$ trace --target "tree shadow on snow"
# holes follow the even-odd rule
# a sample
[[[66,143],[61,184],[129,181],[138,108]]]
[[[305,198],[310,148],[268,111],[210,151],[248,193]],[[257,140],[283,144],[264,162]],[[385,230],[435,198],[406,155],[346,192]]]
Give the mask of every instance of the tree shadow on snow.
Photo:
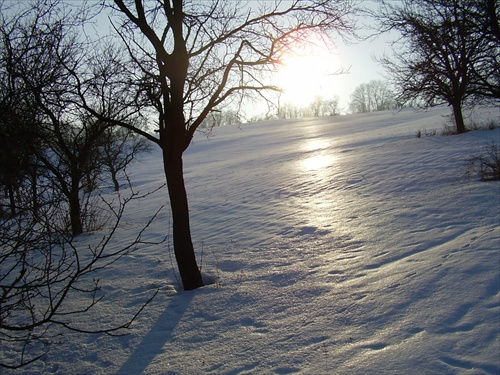
[[[136,347],[134,351],[118,370],[117,374],[122,375],[139,374],[144,372],[158,354],[162,353],[164,345],[170,340],[177,325],[184,315],[196,293],[188,292],[184,292],[173,297],[163,313],[159,316],[156,322],[151,328],[149,332],[144,336],[140,344]]]

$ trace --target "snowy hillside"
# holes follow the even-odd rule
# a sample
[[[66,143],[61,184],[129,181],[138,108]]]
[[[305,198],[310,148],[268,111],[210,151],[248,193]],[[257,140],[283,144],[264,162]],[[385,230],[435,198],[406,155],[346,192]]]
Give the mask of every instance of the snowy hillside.
[[[415,137],[418,130],[442,129],[449,112],[446,107],[423,112],[384,112],[328,118],[274,121],[215,129],[210,139],[199,133],[185,155],[186,180],[191,209],[193,238],[203,273],[215,279],[216,283],[192,292],[180,292],[171,245],[144,245],[99,276],[106,297],[99,316],[89,317],[89,324],[102,323],[122,315],[128,308],[140,305],[159,288],[159,294],[131,327],[130,335],[124,337],[66,334],[39,363],[24,368],[23,373],[92,374],[473,374],[500,374],[500,183],[464,177],[467,157],[477,155],[491,142],[500,143],[500,129],[475,131],[458,136]],[[117,247],[128,242],[166,200],[165,188],[131,205],[114,242]],[[162,185],[165,181],[158,149],[131,167],[130,176],[135,190],[146,193]],[[166,207],[146,233],[146,239],[157,243],[168,233],[169,211]],[[81,236],[82,246],[103,234],[95,233]],[[498,120],[499,108],[486,115]]]

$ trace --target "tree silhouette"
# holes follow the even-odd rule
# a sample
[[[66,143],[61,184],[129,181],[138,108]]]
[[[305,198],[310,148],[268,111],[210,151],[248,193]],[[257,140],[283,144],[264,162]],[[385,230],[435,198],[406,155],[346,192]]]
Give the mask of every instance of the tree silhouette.
[[[383,1],[378,13],[374,16],[380,21],[380,31],[396,30],[401,34],[401,38],[394,46],[394,58],[383,58],[379,59],[389,73],[397,91],[397,100],[402,104],[413,101],[423,101],[425,107],[446,103],[452,107],[457,133],[466,132],[462,111],[464,104],[473,103],[488,98],[498,99],[500,95],[499,87],[500,81],[500,66],[499,62],[500,48],[498,36],[498,1],[458,0],[405,0],[400,3]]]
[[[203,282],[196,260],[191,236],[187,195],[183,174],[183,153],[189,145],[195,132],[208,116],[224,103],[242,101],[244,97],[261,98],[267,90],[278,90],[269,82],[269,77],[281,57],[293,48],[294,43],[304,43],[310,33],[319,32],[326,34],[336,32],[346,35],[353,31],[347,19],[355,10],[353,1],[309,0],[294,0],[290,2],[275,2],[202,1],[164,0],[127,2],[123,0],[114,0],[114,9],[121,18],[114,26],[130,56],[130,64],[127,68],[130,75],[131,83],[136,89],[137,106],[145,111],[152,109],[156,115],[158,138],[137,130],[161,147],[164,168],[172,212],[173,238],[174,250],[184,289],[189,290],[202,286]],[[119,125],[136,129],[125,121],[114,121]]]
[[[361,113],[385,110],[390,109],[394,107],[394,95],[390,89],[388,83],[380,80],[373,80],[371,81],[357,86],[351,95],[349,106],[352,113]]]

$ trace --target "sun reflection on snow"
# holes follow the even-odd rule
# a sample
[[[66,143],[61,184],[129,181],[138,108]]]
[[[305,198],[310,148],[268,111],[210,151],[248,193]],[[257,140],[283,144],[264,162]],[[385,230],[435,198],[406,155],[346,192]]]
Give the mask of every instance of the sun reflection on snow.
[[[313,138],[307,140],[302,147],[302,149],[305,153],[304,157],[300,161],[301,168],[306,171],[316,171],[323,170],[327,168],[332,166],[334,160],[333,156],[330,151],[331,146],[329,141],[323,139]]]
[[[320,138],[307,138],[302,146],[301,144],[301,149],[306,152],[310,152],[322,150],[327,149],[331,146],[329,140]]]
[[[310,138],[304,139],[300,147],[301,157],[298,161],[296,167],[298,188],[300,192],[294,200],[295,211],[307,225],[322,230],[329,230],[333,224],[337,202],[333,194],[332,180],[336,170],[337,158],[331,140],[312,136],[309,133]]]
[[[316,171],[323,170],[328,167],[332,165],[333,158],[329,155],[315,155],[310,157],[309,157],[302,160],[301,165],[302,163],[302,168],[307,171]]]

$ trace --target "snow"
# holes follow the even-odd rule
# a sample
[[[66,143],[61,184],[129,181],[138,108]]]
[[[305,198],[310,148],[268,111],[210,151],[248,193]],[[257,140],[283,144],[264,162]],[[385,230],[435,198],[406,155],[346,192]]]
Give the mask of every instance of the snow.
[[[456,136],[415,137],[418,130],[439,130],[448,121],[449,109],[438,108],[426,111],[383,112],[315,119],[281,120],[215,129],[209,138],[199,133],[185,155],[185,175],[191,209],[193,239],[203,274],[216,283],[194,291],[182,292],[172,254],[171,238],[158,245],[169,232],[170,222],[165,188],[131,203],[113,243],[117,248],[132,240],[161,205],[166,206],[143,236],[148,242],[104,271],[99,277],[105,297],[97,313],[81,324],[97,325],[124,319],[159,289],[159,293],[133,324],[127,336],[117,337],[66,333],[42,360],[21,370],[27,374],[377,374],[500,374],[500,182],[465,177],[467,157],[478,155],[491,142],[500,143],[500,130],[479,130]],[[130,176],[135,190],[146,194],[165,183],[158,149],[130,168]],[[101,237],[104,232],[83,235],[82,246]],[[498,120],[498,108],[480,113]]]

